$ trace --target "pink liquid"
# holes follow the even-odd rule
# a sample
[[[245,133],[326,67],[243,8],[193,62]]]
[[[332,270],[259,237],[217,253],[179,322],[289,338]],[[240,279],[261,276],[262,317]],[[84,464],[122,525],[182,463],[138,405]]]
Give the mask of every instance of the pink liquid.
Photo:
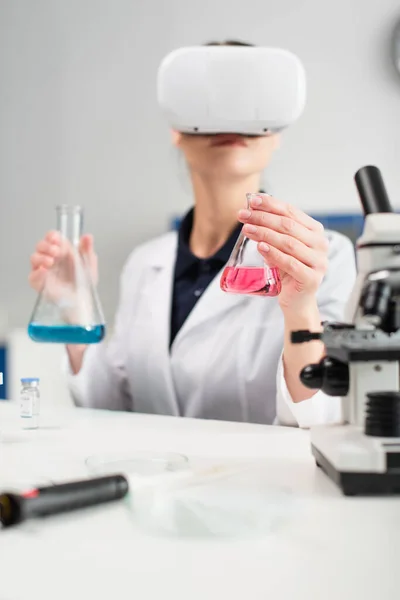
[[[263,296],[277,296],[281,290],[281,282],[277,268],[251,267],[226,267],[223,272],[220,284],[222,291],[230,293]]]

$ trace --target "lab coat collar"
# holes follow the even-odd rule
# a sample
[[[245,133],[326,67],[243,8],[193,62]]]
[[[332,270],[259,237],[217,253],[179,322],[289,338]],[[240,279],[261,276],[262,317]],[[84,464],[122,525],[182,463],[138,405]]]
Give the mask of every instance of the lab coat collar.
[[[177,252],[178,242],[177,232],[170,232],[155,240],[151,240],[151,254],[148,255],[146,261],[149,266],[158,269],[169,267],[172,263],[174,267]]]
[[[176,232],[172,232],[159,239],[157,243],[153,242],[152,247],[153,252],[150,258],[149,265],[154,272],[150,279],[147,290],[153,313],[153,326],[157,327],[158,331],[162,331],[163,347],[169,349],[171,305],[172,299],[174,269],[178,246],[178,237]],[[223,269],[219,273],[206,289],[179,331],[171,347],[171,351],[180,340],[195,328],[213,319],[217,319],[220,314],[232,310],[235,306],[247,303],[251,300],[251,296],[228,294],[220,290],[220,279]],[[254,247],[245,252],[256,252],[255,244]]]

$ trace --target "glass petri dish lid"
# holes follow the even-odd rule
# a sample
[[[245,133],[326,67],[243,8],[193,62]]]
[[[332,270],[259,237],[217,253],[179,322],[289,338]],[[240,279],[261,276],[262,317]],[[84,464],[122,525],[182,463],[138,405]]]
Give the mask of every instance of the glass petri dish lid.
[[[97,454],[87,457],[85,461],[86,467],[90,474],[99,476],[119,473],[140,478],[142,477],[146,478],[172,472],[179,472],[189,470],[189,460],[185,455],[177,453],[161,452],[135,452]]]

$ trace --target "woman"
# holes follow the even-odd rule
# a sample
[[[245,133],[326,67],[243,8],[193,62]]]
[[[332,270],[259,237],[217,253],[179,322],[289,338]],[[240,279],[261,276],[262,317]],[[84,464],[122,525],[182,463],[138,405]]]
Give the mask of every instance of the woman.
[[[307,427],[313,423],[340,421],[340,401],[304,387],[299,378],[300,371],[306,364],[318,362],[323,355],[323,345],[318,341],[296,346],[290,344],[290,331],[301,329],[319,330],[321,320],[340,320],[355,279],[354,250],[349,240],[337,233],[324,231],[323,226],[298,209],[262,193],[255,197],[249,210],[243,208],[246,193],[261,190],[261,176],[279,142],[278,135],[259,137],[232,135],[199,136],[172,132],[173,143],[183,153],[189,169],[193,191],[194,207],[184,218],[178,234],[171,232],[134,250],[122,272],[120,300],[114,330],[109,342],[90,347],[68,346],[70,389],[76,404],[80,406],[205,418]],[[280,268],[283,290],[277,298],[224,295],[219,286],[221,272],[229,257],[242,225],[247,236],[256,242],[258,251],[266,262]],[[30,285],[36,290],[41,289],[46,273],[60,253],[59,237],[51,231],[38,245],[31,259]],[[95,280],[97,276],[97,261],[91,236],[83,236],[80,249],[87,254]]]

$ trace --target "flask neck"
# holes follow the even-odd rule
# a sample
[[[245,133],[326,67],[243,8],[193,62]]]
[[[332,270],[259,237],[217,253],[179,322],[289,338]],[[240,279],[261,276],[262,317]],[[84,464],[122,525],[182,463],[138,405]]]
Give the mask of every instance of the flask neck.
[[[77,206],[68,206],[65,205],[57,207],[57,228],[61,235],[68,240],[72,244],[78,246],[82,234],[83,224],[83,212],[81,207]]]

